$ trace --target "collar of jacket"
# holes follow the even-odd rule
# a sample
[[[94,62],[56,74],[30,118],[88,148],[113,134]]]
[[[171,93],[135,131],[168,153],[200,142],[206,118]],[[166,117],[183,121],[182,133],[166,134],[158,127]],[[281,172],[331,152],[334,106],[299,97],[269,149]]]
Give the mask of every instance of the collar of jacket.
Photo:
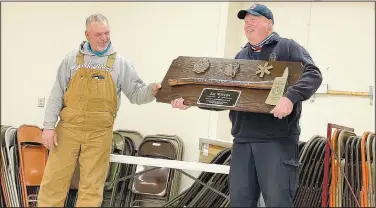
[[[274,42],[278,42],[280,38],[279,34],[275,32],[271,33],[273,34],[268,40],[266,37],[267,41],[266,39],[265,43],[261,44],[263,45],[261,46],[266,45],[270,44]],[[242,49],[247,48],[248,48],[248,47],[252,49],[253,48],[251,44],[249,42],[243,47],[242,48]]]

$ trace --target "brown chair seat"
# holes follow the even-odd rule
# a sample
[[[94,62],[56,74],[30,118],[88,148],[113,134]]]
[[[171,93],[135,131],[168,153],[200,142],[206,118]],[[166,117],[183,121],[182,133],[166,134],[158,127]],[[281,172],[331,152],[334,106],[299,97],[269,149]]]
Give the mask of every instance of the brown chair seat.
[[[165,196],[167,192],[168,183],[170,176],[171,172],[170,168],[159,168],[139,175],[134,178],[134,182],[132,188],[133,193],[152,195],[161,196]],[[175,147],[172,143],[168,141],[155,139],[156,140],[148,140],[141,143],[139,148],[138,155],[144,157],[158,158],[176,160],[176,151]],[[154,168],[155,167],[142,165],[137,165],[136,173]]]

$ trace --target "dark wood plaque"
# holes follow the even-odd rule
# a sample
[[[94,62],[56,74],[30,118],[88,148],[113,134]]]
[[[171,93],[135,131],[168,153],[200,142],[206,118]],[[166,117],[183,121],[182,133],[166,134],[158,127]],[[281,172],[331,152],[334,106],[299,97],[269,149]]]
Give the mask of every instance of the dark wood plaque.
[[[300,62],[264,61],[253,60],[233,59],[202,57],[194,57],[180,56],[172,62],[161,84],[161,88],[156,96],[156,101],[170,104],[173,99],[183,97],[185,105],[196,106],[207,108],[223,109],[264,113],[269,113],[275,106],[265,103],[273,87],[273,92],[278,91],[285,92],[288,87],[296,83],[304,69]],[[287,82],[285,88],[274,90],[281,81],[277,80],[284,75],[285,71]]]

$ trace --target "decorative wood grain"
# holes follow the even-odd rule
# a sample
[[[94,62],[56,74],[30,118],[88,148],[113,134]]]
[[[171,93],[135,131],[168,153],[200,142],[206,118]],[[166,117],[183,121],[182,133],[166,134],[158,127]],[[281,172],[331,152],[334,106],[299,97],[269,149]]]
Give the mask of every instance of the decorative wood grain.
[[[200,78],[189,78],[171,79],[172,78],[168,79],[168,84],[173,87],[174,86],[191,84],[196,85],[200,84],[205,85],[221,86],[236,87],[248,88],[257,89],[272,89],[273,81],[265,81],[257,82],[247,81],[227,80],[212,79]]]
[[[183,97],[185,106],[186,105],[205,107],[210,107],[218,109],[228,109],[251,112],[268,113],[275,107],[264,103],[271,89],[254,89],[239,87],[234,87],[196,84],[190,84],[171,86],[168,84],[169,79],[192,78],[199,78],[225,80],[237,81],[254,82],[273,81],[275,77],[279,77],[283,75],[284,69],[288,66],[289,72],[287,87],[296,83],[304,69],[300,62],[265,61],[251,60],[231,59],[204,57],[197,57],[179,56],[178,58],[173,60],[161,84],[161,88],[156,97],[157,102],[167,103],[170,104],[173,99]],[[241,90],[241,95],[235,107],[225,107],[198,105],[197,101],[201,93],[204,88],[210,88],[236,90]],[[204,58],[210,61],[210,65],[208,69],[201,73],[195,73],[193,70],[195,64]],[[229,76],[225,74],[226,67],[235,62],[239,63],[239,67],[237,72],[234,77]],[[260,73],[256,74],[256,72],[260,70],[259,65],[264,66],[266,62],[274,67],[270,69],[269,68],[270,74],[265,74],[260,78]]]

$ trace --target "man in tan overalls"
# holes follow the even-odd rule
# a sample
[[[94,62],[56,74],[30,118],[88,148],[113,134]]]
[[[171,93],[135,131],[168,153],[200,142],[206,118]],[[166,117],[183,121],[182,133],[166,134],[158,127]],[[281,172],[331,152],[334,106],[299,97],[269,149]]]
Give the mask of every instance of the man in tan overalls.
[[[103,189],[109,164],[112,142],[114,120],[120,105],[121,91],[125,94],[131,103],[142,104],[151,102],[155,99],[154,95],[160,87],[159,82],[147,85],[139,78],[133,67],[127,59],[115,53],[113,46],[111,45],[109,28],[107,20],[103,15],[97,14],[89,17],[86,21],[86,29],[85,34],[88,40],[79,45],[79,49],[67,55],[59,67],[55,83],[52,89],[46,108],[43,132],[42,136],[46,146],[50,152],[40,189],[38,197],[38,207],[63,207],[76,165],[80,166],[80,179],[76,206],[100,206],[103,198]],[[60,121],[55,125],[60,115]]]

